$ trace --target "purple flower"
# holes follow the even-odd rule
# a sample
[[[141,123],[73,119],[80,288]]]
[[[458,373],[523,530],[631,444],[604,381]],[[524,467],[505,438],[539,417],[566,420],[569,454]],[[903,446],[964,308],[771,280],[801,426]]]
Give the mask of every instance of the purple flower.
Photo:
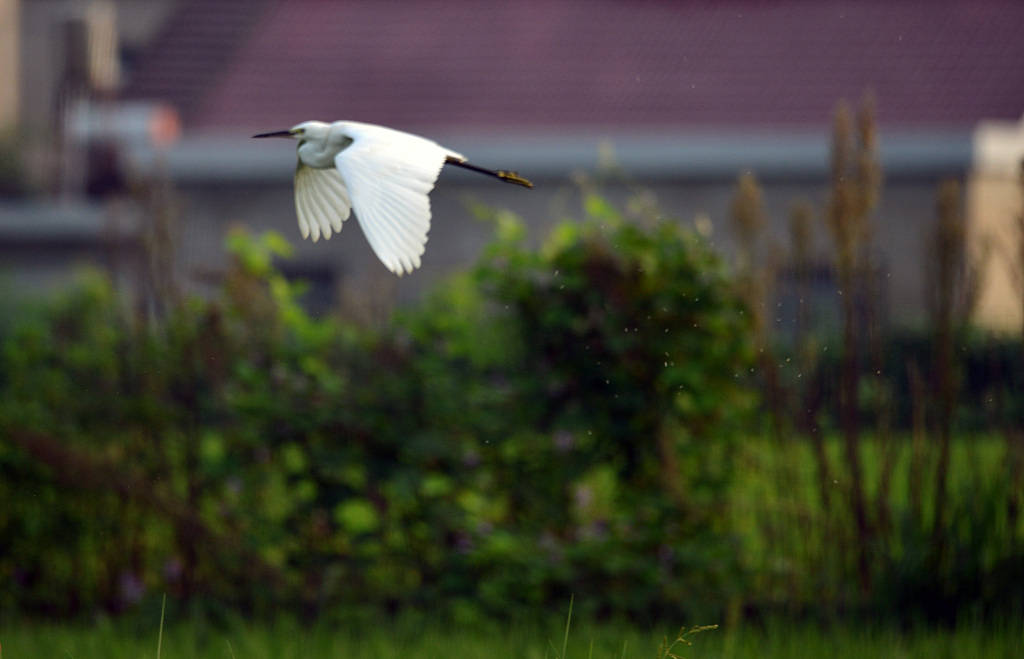
[[[570,432],[562,430],[555,433],[554,438],[554,446],[561,452],[567,452],[573,448],[575,442],[574,437]]]
[[[119,578],[119,594],[121,602],[126,605],[133,605],[138,603],[142,598],[145,592],[145,586],[141,579],[133,572],[125,570],[120,573]]]

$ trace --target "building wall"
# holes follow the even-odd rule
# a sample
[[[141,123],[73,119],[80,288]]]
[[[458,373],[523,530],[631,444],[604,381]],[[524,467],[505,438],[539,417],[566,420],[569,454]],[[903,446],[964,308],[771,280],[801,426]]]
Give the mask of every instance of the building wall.
[[[20,21],[19,0],[0,0],[0,134],[13,129],[17,122],[20,96],[19,89],[19,77]]]
[[[533,191],[445,172],[432,196],[433,220],[422,267],[410,276],[396,278],[379,263],[353,217],[347,222],[341,234],[315,244],[300,239],[294,211],[290,175],[284,174],[275,183],[220,185],[185,184],[179,187],[180,253],[181,270],[198,291],[217,279],[226,265],[224,238],[231,225],[244,225],[255,231],[272,229],[286,236],[297,248],[294,259],[283,265],[294,274],[329,280],[346,299],[359,298],[387,307],[416,300],[443,278],[472,264],[492,236],[490,225],[475,218],[467,207],[472,200],[497,209],[508,209],[526,219],[531,242],[538,243],[559,220],[583,217],[580,187],[567,179],[538,180]],[[876,232],[875,253],[887,291],[882,307],[891,310],[892,320],[903,325],[924,322],[923,289],[926,242],[922,239],[932,227],[939,176],[889,181],[873,220]],[[691,224],[700,216],[711,220],[710,242],[728,258],[734,246],[728,214],[734,191],[733,179],[700,180],[668,179],[602,185],[599,190],[617,202],[626,202],[636,187],[653,196],[666,216]],[[789,246],[789,217],[792,204],[799,199],[809,199],[816,209],[816,250],[823,261],[829,261],[830,237],[821,217],[826,195],[825,180],[768,180],[763,183],[766,211],[770,221],[765,238],[784,252]]]
[[[1019,122],[982,122],[975,133],[975,157],[967,190],[967,214],[972,252],[977,260],[982,272],[982,286],[975,315],[977,324],[994,330],[1006,332],[1021,332],[1024,325],[1024,212],[1024,118]]]
[[[118,54],[135,52],[152,39],[175,4],[176,0],[34,0],[22,2],[13,29],[20,38],[9,40],[3,37],[3,15],[8,6],[18,6],[19,0],[0,0],[0,90],[3,90],[4,69],[10,64],[17,79],[17,95],[0,94],[0,112],[7,101],[13,97],[20,123],[20,132],[25,144],[29,179],[38,187],[51,189],[59,167],[56,156],[61,143],[58,129],[62,86],[67,74],[67,47],[65,26],[69,20],[82,20],[93,25],[93,42],[89,47],[98,83],[116,86],[132,70],[122,71]],[[10,59],[3,55],[5,49],[16,52]]]

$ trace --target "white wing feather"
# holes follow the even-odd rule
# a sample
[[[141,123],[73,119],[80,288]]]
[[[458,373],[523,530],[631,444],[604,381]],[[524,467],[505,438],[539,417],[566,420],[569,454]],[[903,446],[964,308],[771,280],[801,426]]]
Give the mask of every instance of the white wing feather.
[[[340,233],[344,221],[349,217],[352,204],[345,184],[338,171],[331,169],[317,169],[305,165],[300,161],[297,167],[294,180],[296,209],[300,231],[304,239],[311,236],[314,243],[322,236],[328,240],[333,233]]]
[[[342,122],[346,133],[353,142],[335,157],[336,167],[347,187],[357,219],[375,253],[388,269],[400,275],[419,267],[430,227],[431,211],[428,193],[432,190],[447,156],[462,157],[427,139],[382,127],[352,122]]]

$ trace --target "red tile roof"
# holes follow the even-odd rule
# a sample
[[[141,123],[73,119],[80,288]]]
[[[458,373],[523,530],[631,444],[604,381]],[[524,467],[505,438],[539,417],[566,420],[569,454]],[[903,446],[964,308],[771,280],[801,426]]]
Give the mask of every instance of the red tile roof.
[[[187,3],[139,67],[130,95],[161,95],[183,109],[187,126],[277,129],[309,118],[362,120],[409,128],[426,126],[473,130],[500,127],[597,127],[623,130],[667,126],[821,125],[827,122],[839,97],[858,99],[867,87],[875,90],[882,125],[921,124],[967,126],[982,118],[1017,118],[1024,112],[1024,1],[953,2],[927,0],[784,2],[741,1],[641,2],[519,0],[513,3],[281,0],[267,5],[233,1]]]

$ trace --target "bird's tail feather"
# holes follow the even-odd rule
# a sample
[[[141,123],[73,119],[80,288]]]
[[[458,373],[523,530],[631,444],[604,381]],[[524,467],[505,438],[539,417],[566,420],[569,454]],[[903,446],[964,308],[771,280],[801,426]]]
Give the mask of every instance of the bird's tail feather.
[[[494,177],[506,182],[529,188],[533,188],[533,183],[516,172],[504,170],[493,170],[477,166],[464,160],[460,160],[452,156],[448,156],[445,163]]]

